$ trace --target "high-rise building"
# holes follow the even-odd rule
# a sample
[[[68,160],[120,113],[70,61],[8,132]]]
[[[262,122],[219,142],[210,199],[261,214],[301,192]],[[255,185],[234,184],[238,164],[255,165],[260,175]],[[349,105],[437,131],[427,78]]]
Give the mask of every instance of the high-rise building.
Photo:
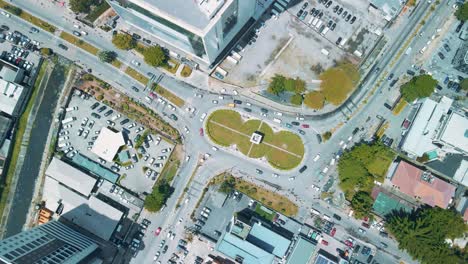
[[[0,241],[0,263],[30,264],[31,263],[64,264],[85,263],[89,256],[98,249],[98,245],[88,237],[58,221],[52,221],[7,238]]]
[[[157,38],[161,45],[174,52],[204,65],[211,65],[222,53],[236,37],[238,33],[243,31],[254,23],[270,4],[273,0],[147,0],[107,0],[113,8],[125,22],[146,32]]]

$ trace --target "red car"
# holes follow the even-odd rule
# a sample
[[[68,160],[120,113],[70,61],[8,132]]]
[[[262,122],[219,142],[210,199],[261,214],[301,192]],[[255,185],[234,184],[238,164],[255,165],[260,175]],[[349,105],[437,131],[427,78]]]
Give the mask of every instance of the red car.
[[[160,234],[162,229],[160,228],[162,227],[158,227],[155,232],[155,236],[158,236]]]
[[[351,241],[347,240],[345,240],[344,243],[349,247],[353,247],[353,243]]]
[[[305,128],[309,128],[309,125],[307,124],[302,124],[302,127]]]
[[[204,135],[204,131],[203,128],[200,128],[199,131],[200,136],[203,136]]]
[[[336,228],[333,228],[330,233],[330,236],[334,237],[332,236],[334,236],[336,232]]]
[[[321,243],[324,245],[328,245],[329,244],[328,241],[324,240],[321,240]]]

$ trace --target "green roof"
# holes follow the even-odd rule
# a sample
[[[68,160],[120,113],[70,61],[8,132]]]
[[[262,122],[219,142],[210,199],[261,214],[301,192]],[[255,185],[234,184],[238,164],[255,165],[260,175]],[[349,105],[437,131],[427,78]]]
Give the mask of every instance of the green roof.
[[[401,209],[405,211],[409,212],[413,209],[403,204],[398,200],[393,198],[382,192],[379,192],[379,193],[374,203],[373,207],[373,211],[377,214],[381,216],[385,216],[395,210],[399,211]]]
[[[303,238],[304,237],[299,237],[299,238],[292,251],[286,263],[287,264],[305,264],[309,263],[310,259],[315,251],[316,245],[310,241]]]
[[[247,240],[269,252],[273,253],[277,257],[281,258],[285,256],[291,242],[290,240],[282,236],[268,228],[265,227],[258,223],[253,225],[247,238]]]
[[[240,239],[236,236],[229,233],[225,233],[216,246],[216,250],[229,257],[235,259],[238,257],[242,257],[243,259],[242,263],[247,264],[270,264],[274,261],[274,256],[266,251],[256,246],[245,240]]]
[[[119,174],[117,174],[106,168],[101,166],[100,164],[78,153],[78,154],[73,157],[73,162],[96,175],[105,179],[112,183],[116,183],[119,177]]]

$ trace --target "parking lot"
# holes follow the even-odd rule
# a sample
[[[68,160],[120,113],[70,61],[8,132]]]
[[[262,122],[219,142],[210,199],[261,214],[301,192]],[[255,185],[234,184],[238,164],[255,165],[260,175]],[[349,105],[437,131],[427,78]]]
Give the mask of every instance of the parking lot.
[[[159,135],[151,134],[149,130],[127,118],[121,114],[79,90],[73,90],[69,104],[64,111],[61,129],[58,136],[58,148],[68,159],[100,176],[108,179],[119,178],[119,184],[137,193],[150,192],[152,187],[162,170],[174,146]],[[110,133],[106,131],[111,131],[115,133],[121,133],[124,140],[123,145],[119,147],[118,152],[111,162],[107,161],[95,154],[93,148],[101,133]],[[117,180],[109,180],[115,184]]]
[[[247,87],[256,85],[278,73],[287,76],[298,77],[309,82],[317,79],[320,71],[316,68],[326,69],[333,66],[335,62],[345,59],[358,62],[369,52],[375,44],[385,23],[384,19],[375,12],[368,12],[368,1],[335,1],[329,6],[312,1],[300,1],[295,5],[290,6],[278,16],[273,16],[268,12],[264,14],[252,32],[248,33],[233,50],[241,56],[237,64],[227,59],[219,66],[229,73],[223,78],[228,82]],[[309,88],[315,89],[316,85],[311,84]]]
[[[41,56],[35,53],[39,53],[40,45],[37,41],[33,40],[27,35],[23,31],[23,33],[16,31],[10,31],[9,27],[5,25],[0,25],[0,48],[2,51],[1,55],[0,55],[2,59],[24,70],[26,76],[30,76],[31,72],[38,63]],[[34,33],[32,31],[28,33],[32,38]]]

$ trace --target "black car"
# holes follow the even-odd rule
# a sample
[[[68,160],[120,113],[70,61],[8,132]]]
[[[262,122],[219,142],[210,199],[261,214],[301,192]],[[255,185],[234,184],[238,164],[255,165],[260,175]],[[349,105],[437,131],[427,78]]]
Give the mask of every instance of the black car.
[[[381,231],[379,234],[381,236],[386,238],[387,236],[388,238],[388,233],[384,232]]]
[[[90,108],[93,110],[99,106],[99,103],[97,102],[95,102]]]
[[[330,29],[333,23],[332,19],[331,21],[330,19],[327,25]]]
[[[129,119],[125,119],[121,121],[120,124],[120,125],[124,125],[129,122]]]
[[[457,26],[456,30],[456,33],[459,33],[461,30],[465,22],[466,21],[464,21],[460,22],[461,23]]]
[[[346,17],[345,21],[347,22],[351,19],[352,15],[350,14]]]
[[[323,14],[322,10],[318,15],[317,17],[320,19],[322,18]]]
[[[171,114],[170,117],[172,120],[177,121],[178,119],[178,118],[175,114]]]
[[[132,85],[132,90],[136,91],[134,92],[139,92],[139,89],[137,87],[133,86]]]
[[[305,2],[302,7],[302,9],[304,9],[308,7],[309,3],[307,2]]]
[[[163,249],[162,248],[162,252],[163,254],[167,252],[168,249],[168,245],[165,245]]]
[[[1,28],[2,29],[6,31],[9,31],[11,29],[6,25],[2,25],[0,26]]]
[[[238,100],[233,100],[234,103],[239,105],[242,104],[242,101]]]
[[[342,13],[342,18],[346,18],[347,14],[348,16],[348,11],[344,11],[343,15]]]
[[[407,74],[413,76],[415,75],[415,72],[411,70],[407,70]]]
[[[353,24],[356,20],[356,16],[353,16],[353,17],[350,22],[350,24]]]
[[[112,114],[113,112],[113,110],[111,110],[107,111],[104,115],[106,117]]]
[[[141,39],[141,36],[135,33],[133,33],[132,36],[133,39],[137,40]]]
[[[292,121],[291,124],[297,126],[301,125],[300,124],[300,123],[296,121]]]
[[[371,263],[372,259],[373,259],[373,255],[369,255],[369,257],[367,259],[367,263]]]
[[[335,43],[337,45],[339,45],[341,43],[342,39],[342,37],[339,37]]]
[[[399,78],[394,79],[392,82],[391,82],[389,86],[392,87],[398,82]]]
[[[338,16],[339,15],[343,12],[343,8],[341,6],[337,12]]]
[[[247,107],[243,108],[244,110],[245,111],[250,113],[251,112],[253,111],[249,108],[245,108]]]
[[[394,77],[394,73],[392,73],[388,76],[388,80],[390,80]]]
[[[303,15],[304,10],[299,10],[297,14],[296,15],[298,18],[301,17],[302,13]]]
[[[107,107],[106,106],[102,106],[96,111],[100,113],[107,109]]]
[[[301,135],[305,135],[305,131],[300,129],[298,129],[298,131]]]
[[[264,108],[262,108],[260,109],[262,113],[268,113],[268,110]]]
[[[333,31],[335,29],[336,25],[336,23],[333,23],[331,27],[329,28]]]
[[[99,114],[95,113],[91,113],[91,116],[97,119],[100,119],[101,117]]]
[[[333,1],[329,1],[325,6],[326,8],[330,7],[333,3]]]
[[[299,169],[299,173],[303,173],[307,168],[307,166],[305,165]]]
[[[451,51],[451,49],[449,45],[445,43],[443,46],[446,51],[449,52]]]
[[[335,13],[339,10],[339,5],[336,5],[333,10],[334,14]]]
[[[68,47],[62,44],[58,44],[58,47],[64,50],[68,50]]]
[[[441,52],[439,52],[437,53],[440,59],[444,60],[445,58],[444,54]]]
[[[256,173],[259,174],[263,174],[263,171],[259,169],[256,169]]]
[[[333,218],[334,218],[339,221],[342,219],[341,216],[337,215],[338,214],[333,214]]]

